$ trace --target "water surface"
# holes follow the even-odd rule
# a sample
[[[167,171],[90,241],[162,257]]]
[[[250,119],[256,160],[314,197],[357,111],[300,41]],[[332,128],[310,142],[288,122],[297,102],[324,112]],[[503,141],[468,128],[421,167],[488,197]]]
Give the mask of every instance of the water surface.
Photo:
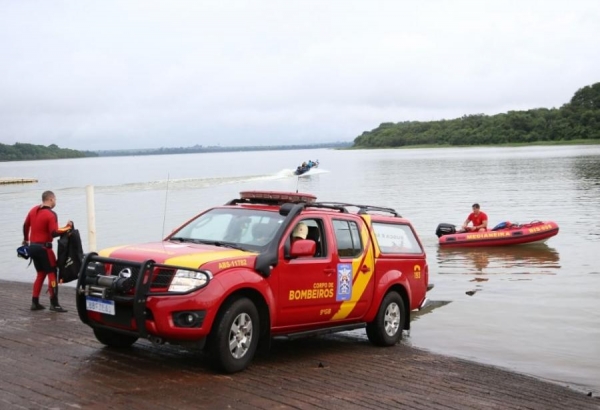
[[[430,294],[437,308],[424,312],[415,320],[408,342],[421,348],[497,365],[600,393],[600,268],[597,263],[600,241],[600,146],[567,146],[555,147],[424,149],[355,151],[318,150],[197,154],[102,158],[0,163],[0,177],[38,178],[39,184],[0,186],[0,222],[6,233],[0,237],[0,279],[32,282],[36,272],[16,256],[15,249],[21,241],[22,220],[46,188],[54,190],[59,200],[56,209],[61,224],[72,218],[88,248],[85,185],[95,185],[97,243],[100,248],[141,241],[157,240],[176,226],[207,207],[222,204],[248,189],[299,190],[316,194],[320,200],[364,203],[394,208],[413,222],[426,248],[434,289]],[[460,224],[477,201],[490,218],[490,225],[507,220],[517,224],[538,220],[554,220],[560,225],[560,233],[543,245],[494,249],[439,249],[434,233],[438,222]],[[317,175],[295,178],[292,169],[307,159],[321,160]]]

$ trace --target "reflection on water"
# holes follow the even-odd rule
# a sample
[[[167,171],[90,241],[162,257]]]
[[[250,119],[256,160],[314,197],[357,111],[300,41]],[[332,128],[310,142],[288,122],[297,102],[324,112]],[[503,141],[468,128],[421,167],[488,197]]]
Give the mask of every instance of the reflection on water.
[[[577,180],[584,183],[588,183],[592,186],[595,185],[600,187],[600,159],[596,156],[586,156],[575,158],[573,162],[573,169],[577,177]]]
[[[575,158],[572,163],[572,170],[576,176],[577,190],[574,194],[574,199],[578,204],[581,209],[576,223],[583,238],[594,243],[600,242],[600,220],[597,216],[597,204],[600,199],[600,158],[597,156],[586,156]]]
[[[421,310],[415,311],[411,313],[411,320],[417,320],[421,317],[428,314],[433,312],[436,309],[447,305],[451,303],[451,301],[434,300],[428,299],[427,303]]]
[[[440,274],[480,274],[484,275],[493,274],[554,274],[560,267],[560,259],[558,251],[545,244],[536,244],[534,245],[522,245],[501,247],[477,248],[438,248],[437,257]]]

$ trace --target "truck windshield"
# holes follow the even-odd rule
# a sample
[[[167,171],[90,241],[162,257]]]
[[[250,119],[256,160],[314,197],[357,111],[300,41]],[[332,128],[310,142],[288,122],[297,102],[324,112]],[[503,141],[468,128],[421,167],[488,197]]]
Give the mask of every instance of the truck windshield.
[[[203,214],[192,220],[169,237],[170,240],[179,241],[186,241],[198,243],[217,243],[252,250],[262,250],[270,243],[284,219],[278,212],[272,211],[234,208],[215,208]]]

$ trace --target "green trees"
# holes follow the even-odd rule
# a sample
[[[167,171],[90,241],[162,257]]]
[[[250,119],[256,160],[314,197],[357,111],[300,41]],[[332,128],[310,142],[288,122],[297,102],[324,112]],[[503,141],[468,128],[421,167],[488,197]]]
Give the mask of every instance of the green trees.
[[[366,131],[354,140],[354,148],[371,148],[398,147],[414,145],[470,145],[520,143],[531,143],[545,141],[568,141],[576,139],[600,139],[600,82],[582,88],[575,93],[570,102],[557,109],[540,108],[524,111],[515,111],[489,116],[482,114],[466,115],[458,119],[427,122],[409,121],[397,123],[384,123],[370,131]]]
[[[586,86],[580,89],[575,93],[570,102],[571,107],[575,109],[596,110],[600,109],[600,83],[596,83],[590,86]]]
[[[97,156],[97,154],[90,152],[85,152],[69,149],[59,148],[56,144],[52,144],[47,147],[40,145],[21,143],[16,143],[13,145],[0,144],[0,161],[36,160],[41,159],[77,158],[91,156]]]

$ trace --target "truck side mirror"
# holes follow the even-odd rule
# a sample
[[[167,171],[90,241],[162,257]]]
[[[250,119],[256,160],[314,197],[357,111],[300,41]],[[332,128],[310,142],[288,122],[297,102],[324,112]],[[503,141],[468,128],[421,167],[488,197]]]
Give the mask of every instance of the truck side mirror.
[[[315,241],[311,240],[297,240],[291,244],[290,256],[293,258],[304,257],[311,257],[315,255],[316,249],[316,245]]]

